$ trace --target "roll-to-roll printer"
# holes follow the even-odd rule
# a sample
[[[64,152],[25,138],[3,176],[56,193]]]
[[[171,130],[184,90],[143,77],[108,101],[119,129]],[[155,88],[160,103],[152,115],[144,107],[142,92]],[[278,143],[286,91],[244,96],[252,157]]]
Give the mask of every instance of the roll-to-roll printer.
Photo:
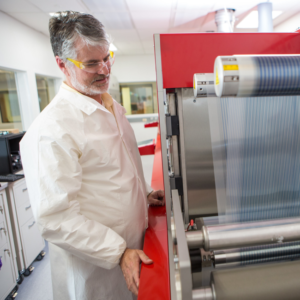
[[[144,278],[148,278],[147,289],[155,299],[189,300],[196,299],[218,300],[269,299],[300,299],[300,33],[197,33],[193,34],[158,34],[154,37],[160,129],[161,179],[164,184],[166,203],[165,223],[161,221],[164,216],[151,209],[149,229],[151,233],[146,234],[144,250],[149,257],[158,257],[159,253],[167,253],[165,259],[150,267],[142,267],[139,299],[146,299]],[[167,239],[156,239],[152,237],[163,233],[164,225]],[[166,280],[154,276],[167,269]],[[162,291],[155,295],[155,289]]]

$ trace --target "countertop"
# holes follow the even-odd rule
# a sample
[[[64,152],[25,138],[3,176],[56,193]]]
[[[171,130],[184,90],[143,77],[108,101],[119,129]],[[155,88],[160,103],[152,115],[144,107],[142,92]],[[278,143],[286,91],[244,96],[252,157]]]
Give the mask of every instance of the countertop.
[[[0,182],[1,187],[0,185],[0,191],[4,189],[8,186],[8,183],[6,182]]]

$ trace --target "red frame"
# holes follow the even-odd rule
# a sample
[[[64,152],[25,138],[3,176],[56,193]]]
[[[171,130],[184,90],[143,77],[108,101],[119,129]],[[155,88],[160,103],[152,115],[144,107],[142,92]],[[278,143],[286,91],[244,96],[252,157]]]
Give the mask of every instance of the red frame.
[[[300,35],[298,31],[295,33],[206,33],[184,34],[160,34],[160,49],[162,65],[163,85],[164,89],[184,88],[193,86],[193,77],[194,73],[213,73],[214,62],[216,57],[221,55],[256,54],[300,54]],[[165,207],[149,207],[149,226],[145,234],[144,251],[154,261],[154,265],[142,265],[141,272],[139,292],[138,300],[170,300],[170,283],[167,226],[166,211]],[[153,169],[152,182],[152,186],[155,190],[164,188],[163,180],[163,176],[160,135],[158,135]]]
[[[149,207],[148,212],[149,221],[145,236],[144,247],[144,252],[155,262],[151,265],[142,264],[141,269],[140,282],[138,300],[154,299],[157,300],[169,300],[170,298],[169,264],[167,222],[165,205],[162,207]],[[163,175],[161,149],[161,144],[160,133],[157,136],[157,142],[155,152],[151,185],[154,190],[164,190]]]
[[[216,57],[221,55],[225,56],[230,55],[279,54],[300,54],[300,37],[299,33],[197,33],[193,34],[160,34],[163,86],[165,88],[178,88],[193,87],[193,75],[196,73],[213,73],[214,63]]]

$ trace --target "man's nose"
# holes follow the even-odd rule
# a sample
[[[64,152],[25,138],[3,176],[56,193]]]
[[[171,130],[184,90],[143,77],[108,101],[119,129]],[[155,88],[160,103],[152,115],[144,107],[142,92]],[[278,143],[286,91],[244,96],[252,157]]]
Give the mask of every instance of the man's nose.
[[[104,64],[100,65],[98,70],[97,73],[98,74],[102,74],[106,75],[110,73],[110,70],[108,66],[106,65],[108,64]]]

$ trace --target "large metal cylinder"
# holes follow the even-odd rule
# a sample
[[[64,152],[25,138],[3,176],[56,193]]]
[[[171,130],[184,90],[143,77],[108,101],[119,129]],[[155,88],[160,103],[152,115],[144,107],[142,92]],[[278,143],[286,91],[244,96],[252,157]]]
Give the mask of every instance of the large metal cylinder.
[[[275,96],[300,95],[300,77],[299,73],[300,67],[300,55],[289,55],[251,56],[235,55],[233,56],[218,56],[215,61],[214,68],[214,74],[215,90],[217,97],[240,97]]]
[[[192,231],[186,232],[186,238],[189,249],[200,247],[203,247],[206,251],[211,250],[218,250],[263,245],[288,242],[300,240],[300,218],[290,218],[288,219],[279,219],[255,222],[249,222],[230,224],[219,225],[203,226],[202,231]]]

